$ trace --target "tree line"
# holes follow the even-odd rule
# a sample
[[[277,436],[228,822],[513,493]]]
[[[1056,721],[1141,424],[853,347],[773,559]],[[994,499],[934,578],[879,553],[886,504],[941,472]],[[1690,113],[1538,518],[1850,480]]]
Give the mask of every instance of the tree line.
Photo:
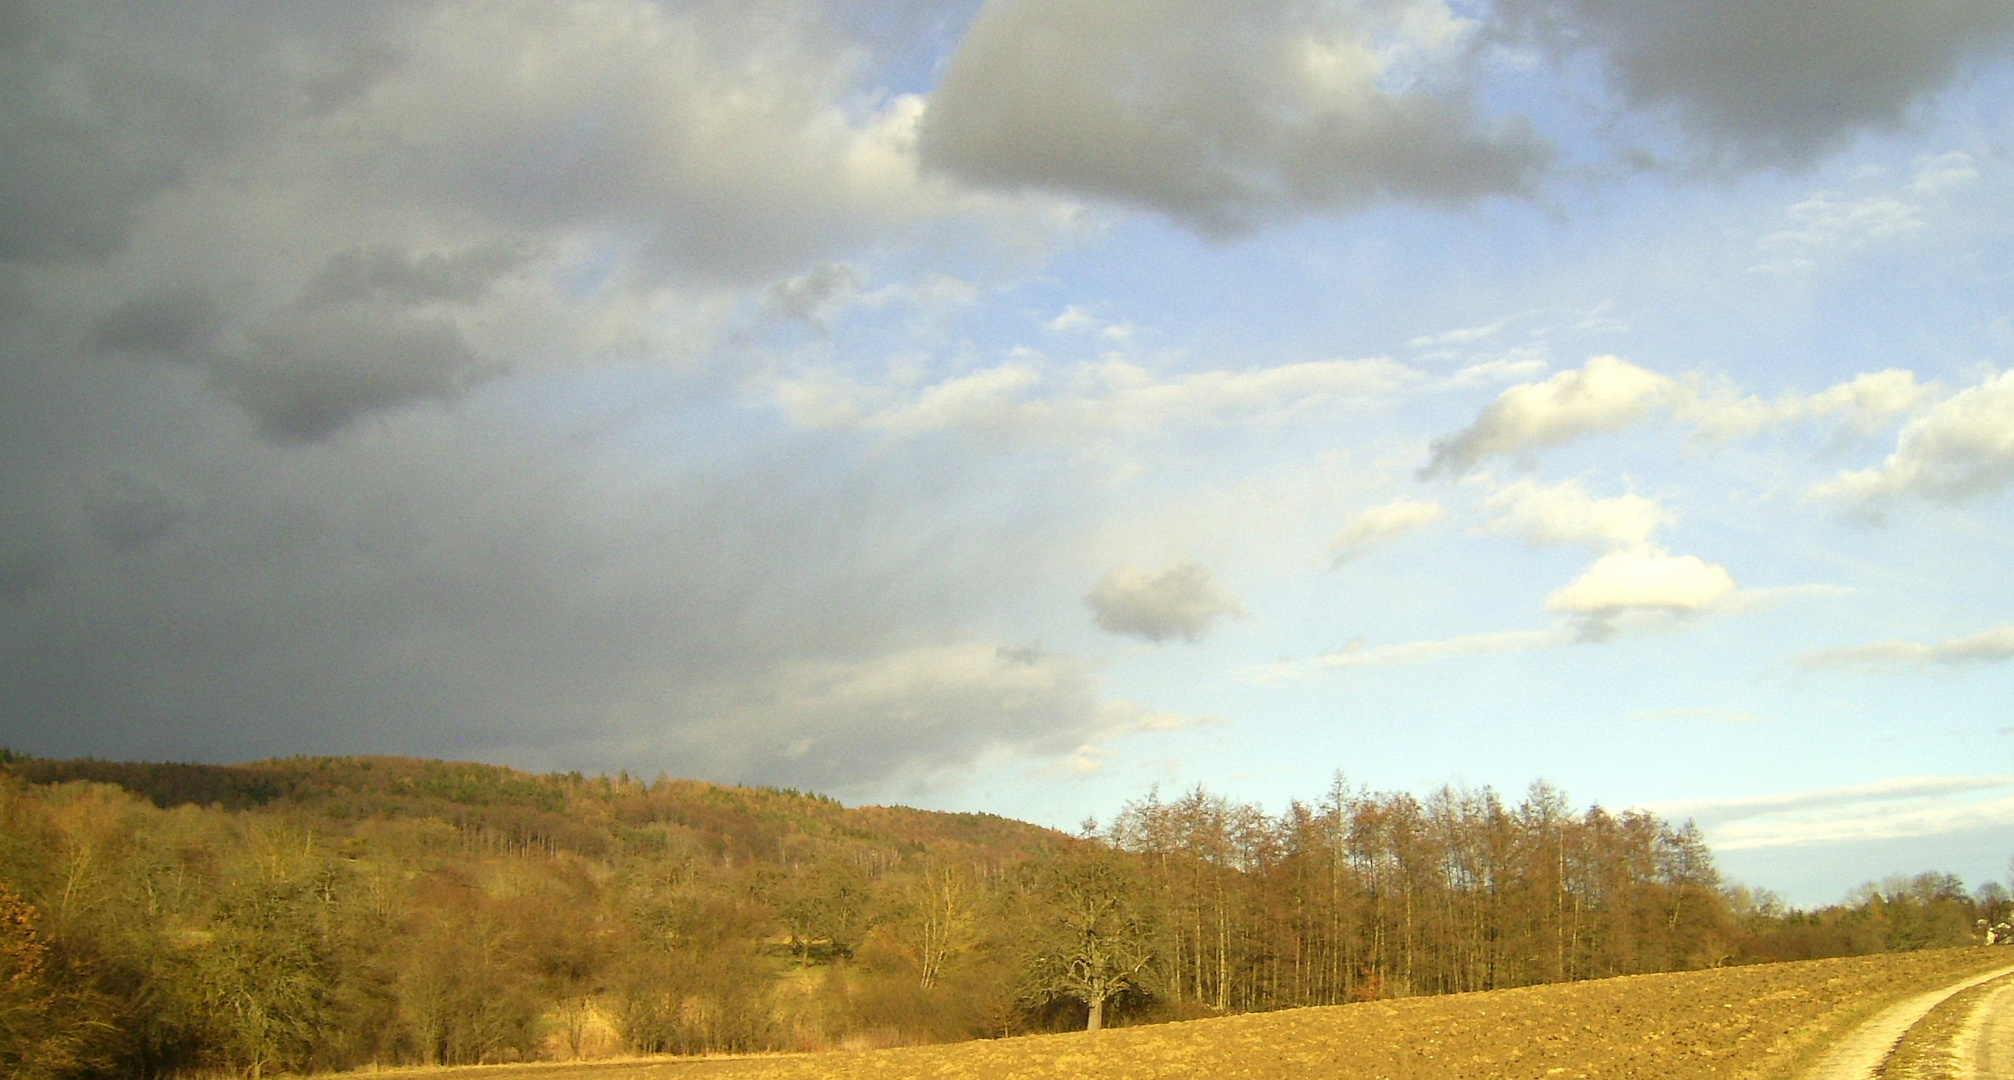
[[[800,792],[392,759],[305,759],[226,767],[34,761],[0,758],[0,1072],[29,1078],[297,1073],[358,1067],[890,1045],[1503,987],[1722,964],[1965,943],[1977,917],[2006,918],[2007,892],[1934,874],[1869,887],[1839,906],[1809,913],[1722,883],[1696,830],[1635,811],[1578,810],[1544,784],[1512,804],[1493,792],[1445,788],[1424,797],[1335,786],[1275,814],[1198,789],[1129,802],[1108,825],[1072,836],[988,815],[851,806]]]

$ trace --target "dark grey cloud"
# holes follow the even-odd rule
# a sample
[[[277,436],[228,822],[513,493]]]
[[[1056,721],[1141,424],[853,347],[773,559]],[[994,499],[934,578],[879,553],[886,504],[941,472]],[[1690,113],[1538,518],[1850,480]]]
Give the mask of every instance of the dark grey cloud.
[[[307,752],[407,752],[859,789],[961,768],[991,753],[1066,754],[1111,726],[1091,663],[1033,649],[971,616],[1007,590],[1015,553],[1044,535],[993,482],[969,485],[929,459],[863,458],[844,436],[792,436],[732,410],[736,320],[758,309],[815,321],[859,285],[845,259],[961,198],[918,179],[911,142],[918,101],[861,92],[857,51],[813,5],[489,2],[310,4],[180,0],[149,5],[0,4],[0,485],[0,742],[41,753],[220,759]],[[593,393],[554,406],[528,375],[571,374],[614,356],[637,361],[620,376],[654,388],[603,420]]]
[[[383,243],[349,248],[332,253],[306,285],[302,299],[304,306],[313,307],[334,303],[373,301],[400,306],[414,306],[445,302],[469,305],[484,299],[498,279],[525,264],[530,254],[523,245],[504,242],[451,252],[415,252],[399,245]]]
[[[394,409],[352,437],[278,448],[234,420],[235,406],[205,392],[206,372],[192,365],[59,362],[18,324],[0,328],[0,554],[0,743],[41,753],[224,759],[307,752],[397,752],[501,759],[534,767],[638,770],[866,792],[964,767],[991,753],[1067,754],[1112,726],[1095,669],[1081,658],[1029,649],[972,618],[1014,590],[1012,568],[1027,544],[1061,545],[1040,507],[1055,478],[1029,479],[1027,493],[1003,499],[1000,477],[962,479],[928,455],[886,450],[863,456],[843,438],[789,437],[718,447],[717,402],[589,425],[526,422],[505,388],[479,389],[456,410]],[[625,446],[635,439],[699,448],[639,469]]]
[[[1425,33],[1408,29],[1403,3],[1339,7],[1285,2],[1226,5],[1203,0],[992,0],[977,19],[933,94],[919,134],[924,165],[984,186],[1049,189],[1154,208],[1210,234],[1235,233],[1270,220],[1391,199],[1457,204],[1489,195],[1529,193],[1551,153],[1524,121],[1490,122],[1479,115],[1461,79],[1459,28],[1442,24]]]
[[[1674,110],[1689,131],[1715,155],[1739,164],[1805,164],[1870,128],[1892,128],[1906,121],[1911,107],[1953,82],[1969,61],[2006,55],[2014,45],[2014,5],[2000,0],[1702,0],[1682,3],[1648,3],[1635,0],[1496,0],[1511,30],[1533,35],[1560,56],[1587,49],[1602,57],[1616,90],[1634,107]]]
[[[234,0],[186,0],[156,4],[67,3],[62,0],[10,0],[0,23],[0,261],[100,260],[124,247],[149,201],[188,182],[203,165],[270,136],[305,103],[307,86],[328,86],[348,64],[353,41],[372,41],[369,25],[397,6],[360,0],[319,18],[298,18],[318,5],[247,4]]]
[[[98,350],[125,354],[137,358],[193,359],[205,353],[224,322],[224,314],[205,292],[186,291],[144,294],[121,301],[95,323],[90,342]]]
[[[0,155],[0,260],[106,257],[123,242],[136,202],[172,183],[177,177],[176,162],[125,128],[120,117],[129,109],[145,112],[148,101],[130,92],[132,72],[96,72],[88,54],[89,44],[66,35],[65,15],[56,5],[8,3],[0,27]]]
[[[87,495],[84,502],[85,514],[92,528],[112,550],[122,552],[140,549],[171,534],[186,514],[186,509],[179,501],[156,485],[123,472],[113,472],[98,488]]]
[[[48,549],[23,549],[0,554],[0,601],[20,601],[46,586],[53,577],[60,564],[60,555]]]
[[[1091,662],[1037,649],[974,617],[1007,592],[1026,543],[1059,544],[1041,510],[1056,478],[1020,499],[904,448],[865,451],[846,436],[792,435],[742,407],[743,329],[758,310],[815,322],[860,286],[848,259],[977,200],[918,176],[912,142],[920,101],[860,84],[860,52],[819,4],[427,1],[341,4],[167,0],[153,5],[0,3],[0,461],[0,742],[39,753],[225,759],[309,752],[406,752],[859,789],[960,769],[992,753],[1068,754],[1114,722]],[[614,359],[621,404],[582,388],[583,369]]]
[[[913,102],[860,106],[849,43],[806,2],[752,10],[732,4],[403,2],[330,5],[181,0],[154,5],[12,4],[0,36],[0,261],[22,271],[15,294],[70,318],[95,352],[192,364],[277,441],[317,441],[362,417],[419,403],[455,401],[472,383],[530,360],[547,367],[652,351],[665,338],[701,339],[704,329],[673,326],[679,311],[755,290],[935,213],[908,149]]]
[[[523,256],[513,251],[489,249],[447,256],[380,246],[336,252],[310,280],[300,301],[258,321],[256,311],[230,316],[204,291],[147,293],[124,300],[96,319],[85,341],[91,351],[135,360],[187,364],[208,372],[212,385],[243,408],[268,437],[285,443],[324,439],[362,415],[425,401],[450,404],[477,382],[503,373],[505,365],[479,356],[444,308],[465,313]]]
[[[453,324],[442,319],[404,315],[369,306],[301,312],[251,332],[243,354],[219,356],[210,362],[213,377],[226,394],[253,416],[262,432],[277,441],[312,441],[326,438],[363,414],[426,400],[449,404],[476,382],[500,372],[498,367],[475,355]]]

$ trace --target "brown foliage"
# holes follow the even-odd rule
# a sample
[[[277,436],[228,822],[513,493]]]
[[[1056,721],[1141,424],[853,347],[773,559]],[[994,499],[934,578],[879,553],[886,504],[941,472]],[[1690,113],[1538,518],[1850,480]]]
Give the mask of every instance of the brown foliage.
[[[71,990],[63,965],[39,932],[37,911],[4,882],[0,880],[0,1074],[27,1080],[61,1076],[103,1062],[99,1044],[106,1027],[88,1016],[92,1002]]]
[[[1083,1026],[1096,1006],[1116,1026],[1298,1005],[1377,1000],[1699,966],[1789,949],[1912,948],[1944,941],[1997,901],[1974,901],[1942,877],[1873,890],[1849,908],[1806,916],[1751,904],[1731,910],[1696,832],[1639,813],[1577,812],[1544,786],[1513,806],[1487,790],[1378,795],[1337,785],[1325,799],[1271,815],[1200,791],[1130,804],[1103,838],[1076,838],[995,817],[856,806],[798,792],[567,774],[535,776],[493,766],[381,759],[297,759],[229,767],[0,762],[0,978],[6,979],[0,1065],[34,1059],[44,1075],[161,1076],[220,1070],[252,1074],[414,1063],[503,1063],[608,1050],[694,1054],[936,1042]]]

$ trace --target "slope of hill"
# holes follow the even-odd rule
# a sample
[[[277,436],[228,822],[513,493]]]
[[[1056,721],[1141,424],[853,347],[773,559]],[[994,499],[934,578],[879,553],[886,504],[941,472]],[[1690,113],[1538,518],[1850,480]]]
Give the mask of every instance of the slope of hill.
[[[391,758],[297,758],[231,766],[32,760],[0,753],[0,1020],[0,1074],[18,1059],[52,1062],[45,1077],[333,1070],[366,1065],[449,1065],[938,1044],[986,1037],[1559,983],[1786,957],[1931,947],[1968,941],[1975,917],[2006,918],[2005,895],[1969,897],[1957,879],[1929,874],[1832,913],[1773,912],[1723,890],[1698,832],[1636,811],[1575,810],[1544,784],[1514,805],[1487,789],[1373,793],[1336,783],[1319,803],[1291,803],[1276,816],[1199,790],[1127,804],[1098,838],[1075,837],[997,816],[844,805],[816,794],[675,780],[527,773],[498,766]]]
[[[577,773],[532,774],[502,766],[393,757],[299,757],[234,765],[19,759],[0,766],[1,770],[34,784],[86,782],[116,785],[166,809],[186,804],[227,809],[299,809],[330,819],[437,818],[488,835],[491,843],[604,855],[622,831],[667,826],[689,832],[712,852],[732,858],[769,857],[790,838],[850,839],[912,847],[948,842],[998,856],[1073,841],[1062,833],[998,815],[923,811],[904,807],[845,807],[829,797],[790,790],[661,778],[649,783],[627,777],[584,777]]]
[[[1304,1009],[1101,1032],[1034,1036],[948,1046],[675,1063],[635,1062],[531,1069],[495,1068],[467,1074],[487,1080],[931,1080],[935,1078],[1134,1080],[1210,1077],[1279,1080],[1479,1080],[1487,1078],[1677,1080],[1789,1080],[1810,1075],[1826,1049],[1892,1002],[2009,964],[2013,951],[1967,948],[1613,978],[1582,983]]]

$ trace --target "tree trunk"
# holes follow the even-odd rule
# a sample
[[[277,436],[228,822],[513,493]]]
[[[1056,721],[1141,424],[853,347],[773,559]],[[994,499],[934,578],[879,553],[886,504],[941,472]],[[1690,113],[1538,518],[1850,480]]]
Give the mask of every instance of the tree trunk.
[[[1099,998],[1089,1002],[1089,1008],[1087,1026],[1087,1031],[1095,1032],[1102,1029],[1103,1023],[1104,1000]]]

